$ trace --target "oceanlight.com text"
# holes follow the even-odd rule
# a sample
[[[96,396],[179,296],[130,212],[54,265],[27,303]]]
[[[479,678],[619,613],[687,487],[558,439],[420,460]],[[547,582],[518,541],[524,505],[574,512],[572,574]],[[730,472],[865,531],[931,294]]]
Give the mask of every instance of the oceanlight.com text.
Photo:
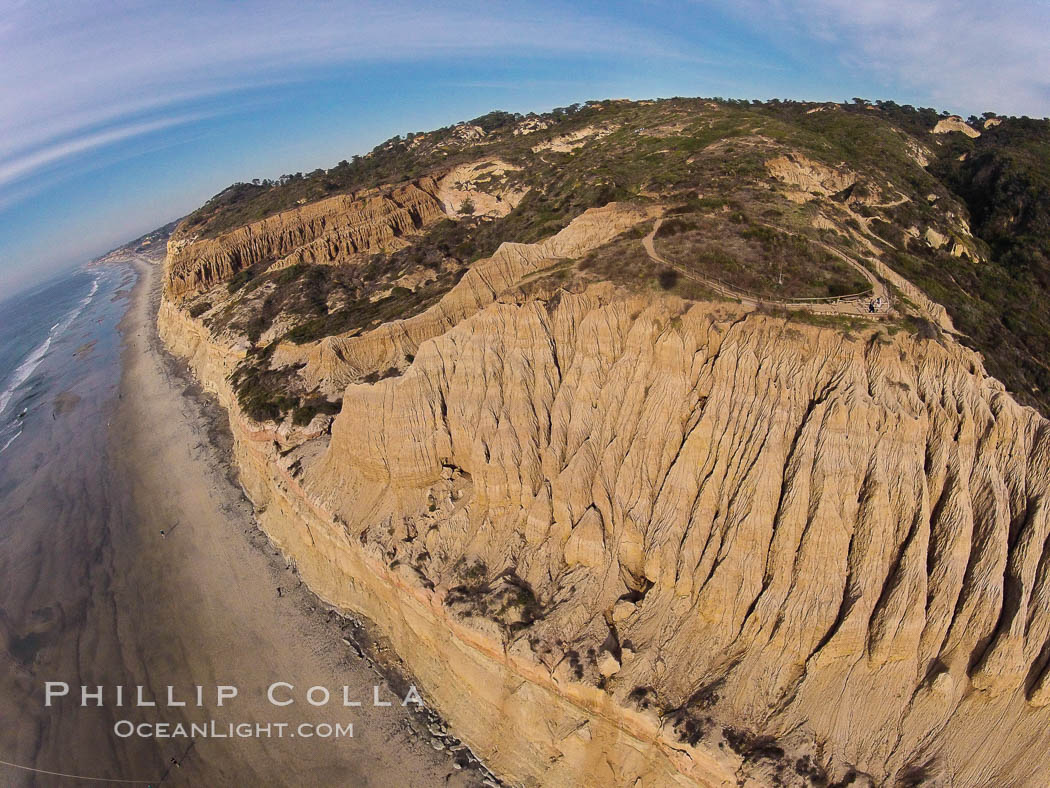
[[[353,723],[303,723],[297,724],[282,722],[256,723],[229,723],[212,720],[192,723],[142,722],[136,723],[129,720],[121,720],[114,724],[114,733],[121,738],[133,737],[162,739],[235,738],[318,738],[322,739],[353,738]]]

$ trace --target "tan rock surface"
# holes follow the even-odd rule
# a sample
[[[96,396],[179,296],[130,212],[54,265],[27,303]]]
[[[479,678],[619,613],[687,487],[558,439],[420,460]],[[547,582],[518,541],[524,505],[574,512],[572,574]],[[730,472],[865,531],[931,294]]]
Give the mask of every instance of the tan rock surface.
[[[472,478],[472,498],[459,517],[436,523],[424,542],[431,555],[481,554],[490,566],[517,565],[527,580],[557,596],[550,578],[572,578],[577,594],[540,625],[572,641],[606,634],[601,612],[630,590],[649,590],[618,634],[639,646],[639,658],[619,675],[621,693],[648,684],[680,702],[706,682],[721,681],[735,715],[785,732],[804,724],[846,759],[883,778],[918,754],[964,749],[973,729],[971,686],[1010,721],[981,735],[1017,752],[1016,774],[1023,773],[1027,749],[1042,743],[1043,648],[1050,625],[1039,568],[1050,523],[1043,508],[1050,454],[1046,422],[1009,399],[966,350],[910,340],[850,342],[829,332],[801,331],[756,317],[721,328],[699,307],[682,316],[679,330],[669,329],[671,314],[658,307],[568,298],[550,316],[538,305],[495,305],[422,349],[406,376],[380,385],[350,387],[328,451],[306,487],[319,500],[330,490],[382,489],[404,502],[432,482],[445,464],[460,467]],[[509,536],[547,487],[551,497],[547,529],[516,550]],[[954,761],[964,784],[984,779],[991,752]],[[924,688],[940,671],[953,693],[927,702]],[[343,507],[349,530],[375,531],[355,510]],[[883,735],[901,729],[900,741]]]
[[[277,268],[301,262],[316,263],[345,262],[354,255],[379,251],[444,215],[433,178],[424,179],[395,188],[386,193],[374,192],[365,196],[341,195],[272,216],[211,239],[196,240],[180,236],[170,240],[164,293],[170,298],[180,298],[200,292],[250,266],[267,261]]]
[[[766,162],[766,168],[771,175],[789,185],[794,186],[807,193],[817,193],[825,196],[839,192],[854,184],[857,179],[855,174],[838,170],[812,160],[800,154],[790,154],[774,158]]]
[[[295,556],[309,582],[334,601],[399,615],[394,640],[462,734],[505,773],[547,784],[626,784],[642,774],[668,785],[670,762],[699,784],[715,784],[748,764],[703,740],[691,748],[629,708],[636,688],[649,687],[665,709],[679,707],[707,686],[716,698],[704,711],[722,724],[763,731],[799,748],[804,741],[822,743],[833,771],[849,763],[883,781],[927,757],[959,784],[1032,784],[1049,738],[1044,647],[1050,634],[1043,550],[1050,528],[1045,505],[1050,469],[1047,421],[1017,404],[983,373],[977,356],[955,344],[841,334],[698,304],[682,314],[674,299],[618,298],[599,288],[546,307],[542,302],[476,304],[474,314],[420,345],[406,374],[375,384],[349,386],[328,446],[309,455],[297,480],[281,471],[268,441],[233,413],[243,469],[268,531]],[[535,590],[545,612],[526,639],[505,640],[497,626],[452,618],[441,602],[461,559],[482,560],[492,576],[510,567]],[[601,719],[614,719],[635,738],[623,758],[608,733],[552,739],[551,720],[575,717],[603,730]],[[601,648],[610,637],[631,644],[631,658],[613,674],[610,661],[579,662],[582,675],[570,671],[569,653]],[[450,467],[465,480],[459,497],[428,510]],[[193,355],[204,378],[221,390],[222,368],[200,342]],[[193,345],[185,318],[168,310],[165,333],[176,347]],[[510,706],[541,697],[558,708],[517,718]],[[598,752],[609,770],[602,778],[576,769]],[[512,715],[521,747],[494,739]],[[456,633],[455,655],[435,642],[447,628]],[[686,763],[669,755],[671,744],[690,753]],[[980,727],[991,708],[998,725]],[[605,674],[604,691],[590,683]]]
[[[526,194],[526,190],[507,186],[505,182],[505,174],[518,168],[501,161],[495,160],[477,162],[456,167],[438,181],[438,198],[442,201],[445,212],[452,217],[465,212],[468,206],[472,206],[470,213],[477,216],[502,217],[511,212]]]
[[[302,374],[309,387],[320,386],[325,391],[338,390],[363,373],[398,365],[399,361],[415,353],[421,343],[440,334],[494,300],[498,294],[530,273],[562,257],[578,257],[599,246],[645,218],[646,213],[637,208],[612,205],[589,210],[574,220],[564,230],[541,242],[533,244],[503,243],[490,258],[477,262],[458,284],[435,305],[417,316],[384,324],[364,335],[348,337],[337,336],[325,338],[311,347]]]
[[[605,136],[611,133],[613,129],[602,127],[588,126],[581,129],[553,137],[532,147],[534,153],[545,151],[568,153],[583,146],[588,140]]]
[[[980,136],[980,132],[965,123],[961,117],[957,116],[950,116],[939,121],[931,131],[935,134],[941,134],[955,132],[960,132],[971,138],[975,138]]]

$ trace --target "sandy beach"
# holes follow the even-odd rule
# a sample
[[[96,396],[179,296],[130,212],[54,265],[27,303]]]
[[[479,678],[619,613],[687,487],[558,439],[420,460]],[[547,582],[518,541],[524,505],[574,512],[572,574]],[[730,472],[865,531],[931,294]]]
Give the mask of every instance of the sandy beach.
[[[222,415],[157,341],[154,316],[159,295],[157,263],[134,259],[139,276],[120,327],[124,340],[119,393],[107,402],[106,381],[98,381],[100,425],[90,418],[90,405],[68,394],[50,418],[69,429],[47,439],[65,442],[72,463],[52,468],[45,438],[22,482],[8,490],[2,514],[21,526],[3,532],[2,622],[5,650],[0,681],[0,760],[37,769],[146,784],[199,785],[395,786],[480,785],[484,775],[430,734],[435,721],[413,704],[401,707],[408,687],[384,667],[382,644],[371,643],[367,630],[323,608],[257,528],[227,462]],[[118,720],[157,723],[286,723],[292,735],[219,738],[122,738],[113,731]],[[103,785],[0,765],[0,783],[7,785]],[[115,686],[140,686],[157,707],[115,706]],[[353,723],[353,738],[294,735],[302,724],[312,731]],[[105,706],[78,706],[80,684],[105,687]],[[68,682],[72,693],[44,709],[44,681]],[[327,705],[310,705],[307,689],[324,686],[332,697]],[[217,708],[216,686],[237,686],[238,696]],[[274,706],[265,694],[273,682],[283,682],[279,696],[295,703]],[[177,700],[189,701],[185,707],[164,706],[168,685]],[[203,687],[203,709],[194,705],[195,687]],[[362,706],[344,707],[345,696]]]

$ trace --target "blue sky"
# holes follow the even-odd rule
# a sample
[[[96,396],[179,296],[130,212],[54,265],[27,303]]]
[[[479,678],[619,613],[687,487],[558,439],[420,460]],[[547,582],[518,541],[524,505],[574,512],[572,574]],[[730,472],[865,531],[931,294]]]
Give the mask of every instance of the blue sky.
[[[828,100],[883,98],[970,114],[986,110],[1042,117],[1050,113],[1049,3],[1008,1],[995,4],[970,0],[782,0],[587,2],[328,2],[268,0],[73,2],[46,0],[0,0],[0,295],[9,293],[95,256],[190,210],[231,182],[332,165],[395,134],[430,129],[496,109],[528,112],[595,98],[689,95]]]

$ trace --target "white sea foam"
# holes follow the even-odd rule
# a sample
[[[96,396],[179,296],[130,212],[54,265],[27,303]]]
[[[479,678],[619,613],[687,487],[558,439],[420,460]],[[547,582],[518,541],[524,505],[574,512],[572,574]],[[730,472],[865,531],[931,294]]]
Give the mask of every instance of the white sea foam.
[[[52,326],[46,339],[29,354],[15,370],[3,392],[0,392],[0,416],[4,413],[16,391],[33,373],[45,357],[53,341],[64,332],[89,304],[98,290],[100,276],[96,276],[87,295],[79,301],[64,318]],[[14,437],[3,446],[5,450]]]
[[[17,431],[6,441],[0,449],[0,455],[20,436],[22,432],[22,428],[20,426]]]

